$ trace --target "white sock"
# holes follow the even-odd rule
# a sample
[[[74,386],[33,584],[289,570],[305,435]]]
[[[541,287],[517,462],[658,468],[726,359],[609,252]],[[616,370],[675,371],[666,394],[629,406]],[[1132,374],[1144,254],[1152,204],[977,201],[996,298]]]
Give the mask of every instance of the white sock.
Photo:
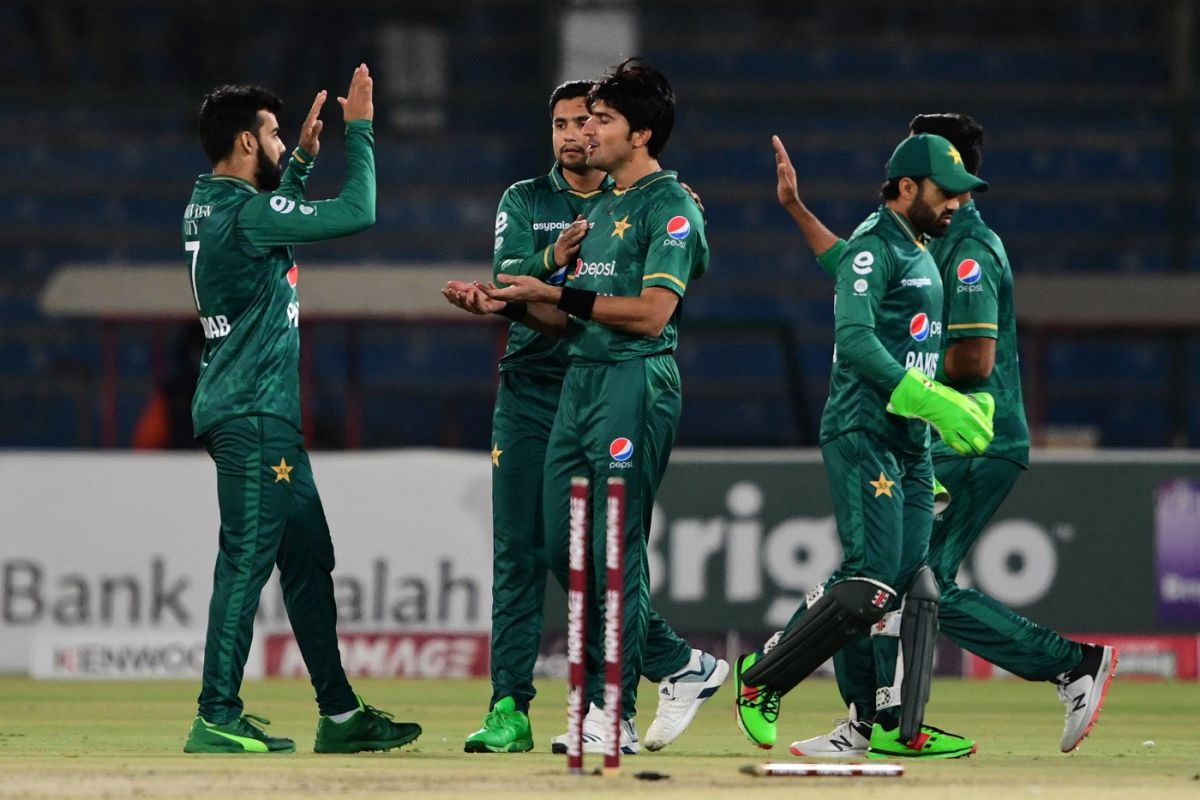
[[[349,711],[333,715],[329,715],[329,719],[336,723],[344,723],[356,714],[360,709],[356,708]]]

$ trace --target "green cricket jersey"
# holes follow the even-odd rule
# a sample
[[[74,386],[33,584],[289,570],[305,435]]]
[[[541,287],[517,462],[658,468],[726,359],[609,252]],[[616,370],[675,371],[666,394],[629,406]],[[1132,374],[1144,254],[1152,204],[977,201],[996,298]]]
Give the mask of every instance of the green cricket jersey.
[[[883,206],[861,224],[846,244],[837,273],[835,307],[836,342],[829,397],[822,418],[820,437],[822,445],[848,431],[865,431],[885,443],[904,452],[920,453],[929,447],[929,425],[922,420],[905,418],[885,411],[890,395],[908,367],[915,367],[931,377],[937,372],[941,340],[943,295],[941,278],[935,263],[906,219]]]
[[[1028,466],[1029,435],[1023,402],[1017,353],[1017,337],[1013,298],[1012,271],[1002,242],[981,218],[972,200],[961,207],[944,237],[932,241],[929,250],[941,268],[945,290],[945,308],[943,316],[948,346],[958,339],[980,337],[997,338],[995,366],[986,380],[971,382],[948,382],[940,371],[937,377],[962,392],[987,391],[995,398],[994,439],[984,456],[1004,458]],[[933,444],[935,456],[958,455],[939,440]]]
[[[501,273],[536,276],[554,285],[562,285],[567,268],[554,265],[553,249],[559,234],[581,214],[586,214],[589,205],[612,185],[612,179],[606,176],[599,190],[588,193],[576,192],[562,175],[561,166],[557,162],[547,175],[519,182],[509,187],[501,198],[495,222],[494,266],[493,277]],[[567,363],[565,341],[542,334],[514,321],[510,326],[506,351],[500,362],[499,371],[514,370],[560,380],[564,374]]]
[[[665,286],[683,297],[689,280],[700,277],[707,270],[709,253],[703,217],[694,200],[681,186],[674,171],[651,172],[626,190],[609,189],[592,202],[587,217],[590,229],[584,240],[574,269],[566,277],[570,286],[612,296],[638,296],[646,286]],[[623,361],[673,352],[676,346],[679,305],[660,336],[654,338],[628,333],[591,320],[570,319],[566,351],[571,361],[592,362]]]
[[[292,245],[335,238],[369,228],[375,217],[375,173],[372,124],[368,120],[349,122],[346,134],[346,179],[341,195],[333,200],[306,202],[303,195],[312,160],[299,149],[292,155],[277,192],[260,192],[250,183],[238,178],[208,174],[198,177],[183,219],[182,232],[191,289],[206,338],[192,410],[195,436],[199,437],[221,421],[252,414],[280,417],[300,431],[298,268],[293,260]]]

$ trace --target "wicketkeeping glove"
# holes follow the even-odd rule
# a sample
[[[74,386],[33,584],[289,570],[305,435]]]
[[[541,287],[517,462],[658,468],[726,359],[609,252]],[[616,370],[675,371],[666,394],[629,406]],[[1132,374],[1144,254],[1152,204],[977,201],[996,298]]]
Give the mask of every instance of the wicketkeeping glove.
[[[909,368],[900,382],[894,389],[887,407],[889,412],[905,417],[922,419],[935,427],[944,442],[958,453],[965,455],[982,453],[994,437],[991,414],[994,410],[994,401],[990,394],[984,393],[974,396],[964,395],[929,378],[916,368]]]
[[[934,476],[933,481],[934,507],[934,515],[942,514],[948,507],[952,499],[949,490]]]

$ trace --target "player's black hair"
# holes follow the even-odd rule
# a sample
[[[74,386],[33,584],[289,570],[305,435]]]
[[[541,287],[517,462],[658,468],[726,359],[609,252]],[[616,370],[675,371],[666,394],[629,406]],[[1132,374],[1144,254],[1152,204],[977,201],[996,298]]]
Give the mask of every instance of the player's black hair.
[[[263,122],[257,113],[261,110],[277,114],[282,107],[282,102],[276,94],[262,87],[246,85],[223,85],[214,89],[204,96],[197,118],[197,125],[202,147],[213,165],[229,156],[233,149],[233,143],[239,132],[248,131],[256,135]]]
[[[963,166],[970,174],[977,175],[982,163],[982,148],[984,141],[984,130],[981,124],[968,115],[959,113],[935,113],[933,114],[918,114],[911,121],[909,127],[910,134],[935,134],[947,139],[959,152],[963,160]]]
[[[675,114],[675,95],[665,75],[636,57],[627,59],[597,80],[586,95],[589,111],[597,100],[611,106],[628,120],[631,132],[648,129],[652,133],[646,145],[649,156],[656,158],[663,151],[672,130]]]
[[[549,99],[549,109],[552,114],[557,103],[562,100],[582,97],[586,98],[592,85],[592,81],[582,80],[571,80],[563,83],[556,87],[552,92]]]

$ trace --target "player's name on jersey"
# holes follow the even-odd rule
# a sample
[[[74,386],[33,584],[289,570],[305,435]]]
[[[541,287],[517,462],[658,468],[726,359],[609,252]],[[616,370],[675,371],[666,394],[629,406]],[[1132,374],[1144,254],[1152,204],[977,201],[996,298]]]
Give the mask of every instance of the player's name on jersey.
[[[213,315],[211,316],[203,316],[199,318],[206,339],[211,340],[226,337],[231,331],[231,326],[226,315]]]

